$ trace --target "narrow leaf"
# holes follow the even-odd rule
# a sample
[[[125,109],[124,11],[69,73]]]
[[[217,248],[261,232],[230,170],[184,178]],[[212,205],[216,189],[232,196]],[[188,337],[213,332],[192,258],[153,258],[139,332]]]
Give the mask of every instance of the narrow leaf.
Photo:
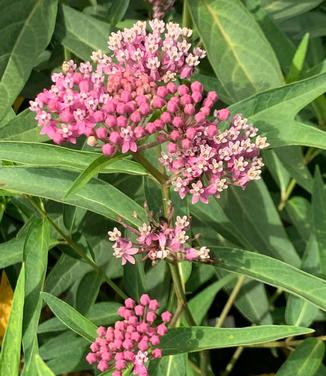
[[[22,331],[23,313],[24,305],[25,271],[24,264],[21,269],[15,290],[11,311],[9,319],[1,349],[0,362],[0,375],[18,376],[19,374],[20,363],[21,345]]]
[[[290,83],[296,81],[300,78],[305,62],[305,60],[308,48],[309,40],[309,33],[307,33],[302,39],[297,49],[293,58],[291,66],[288,74],[286,78],[286,82]]]
[[[42,296],[44,300],[49,307],[59,320],[63,322],[67,327],[75,332],[87,340],[91,342],[95,340],[96,336],[96,331],[97,327],[90,320],[83,316],[77,311],[72,307],[63,301],[52,295],[47,293],[42,292]]]
[[[229,347],[253,345],[276,340],[292,336],[312,333],[314,330],[307,328],[301,328],[283,325],[267,325],[262,326],[239,328],[231,329],[195,326],[190,328],[182,327],[183,328],[170,329],[166,335],[162,337],[160,346],[164,355],[168,355],[182,353]]]

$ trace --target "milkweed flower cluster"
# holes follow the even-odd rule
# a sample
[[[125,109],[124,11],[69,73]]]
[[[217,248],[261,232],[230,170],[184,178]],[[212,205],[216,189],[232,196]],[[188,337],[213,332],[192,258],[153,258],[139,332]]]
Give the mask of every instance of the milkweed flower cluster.
[[[123,306],[117,311],[123,320],[117,321],[113,327],[100,327],[96,330],[98,335],[95,341],[90,346],[90,351],[86,357],[86,361],[90,364],[97,364],[97,369],[103,372],[109,369],[115,369],[111,376],[122,376],[122,372],[131,365],[133,366],[133,373],[140,376],[148,376],[148,371],[145,364],[151,359],[161,358],[162,354],[161,350],[157,347],[160,343],[160,337],[164,336],[168,330],[166,324],[171,320],[172,314],[167,311],[163,312],[160,316],[162,322],[158,325],[154,324],[158,317],[159,302],[155,299],[151,299],[147,294],[143,294],[140,298],[140,304],[136,304],[134,300],[130,298],[126,299]]]
[[[171,173],[172,184],[182,199],[189,193],[192,195],[192,204],[202,201],[207,204],[209,196],[219,197],[221,192],[231,185],[245,187],[249,181],[259,179],[263,162],[259,156],[260,150],[268,146],[266,138],[257,135],[258,129],[251,125],[242,115],[238,114],[231,118],[229,109],[212,110],[218,98],[216,91],[209,91],[205,98],[203,85],[197,81],[190,84],[185,84],[178,86],[173,83],[166,85],[169,89],[164,94],[163,100],[167,103],[165,111],[162,112],[161,119],[172,125],[166,152],[162,153],[160,161]],[[229,126],[223,131],[223,123],[228,122]]]
[[[71,60],[63,64],[63,72],[52,74],[53,85],[50,90],[46,89],[30,102],[30,109],[35,112],[38,124],[42,129],[40,134],[45,134],[57,144],[65,142],[76,143],[77,138],[83,135],[88,137],[88,144],[92,146],[101,145],[104,154],[110,156],[119,150],[123,153],[138,151],[137,144],[150,134],[160,132],[165,124],[161,121],[146,125],[147,118],[165,104],[160,95],[161,89],[156,81],[167,82],[175,78],[177,74],[185,78],[190,76],[194,68],[206,54],[199,47],[190,52],[190,44],[188,40],[192,30],[185,28],[180,28],[177,24],[154,20],[149,22],[153,32],[147,34],[145,22],[138,22],[130,29],[111,34],[108,44],[113,56],[108,56],[99,50],[92,55],[93,65],[89,61],[78,66]],[[159,142],[165,140],[157,135]]]
[[[136,230],[127,226],[136,236],[136,242],[132,242],[129,238],[123,237],[120,231],[116,228],[108,232],[109,236],[109,240],[113,242],[114,256],[121,259],[123,266],[128,262],[134,264],[136,259],[134,257],[137,253],[143,255],[144,259],[150,259],[154,264],[163,259],[174,261],[180,261],[184,260],[191,261],[196,260],[206,262],[210,261],[210,250],[206,247],[194,248],[189,245],[190,239],[187,233],[190,227],[190,219],[186,216],[181,217],[177,215],[175,225],[169,224],[170,220],[162,220],[158,224],[151,220],[150,224],[145,223]]]
[[[154,19],[159,19],[163,18],[167,11],[169,11],[172,7],[175,1],[176,0],[148,0],[148,1],[152,6],[152,15]]]

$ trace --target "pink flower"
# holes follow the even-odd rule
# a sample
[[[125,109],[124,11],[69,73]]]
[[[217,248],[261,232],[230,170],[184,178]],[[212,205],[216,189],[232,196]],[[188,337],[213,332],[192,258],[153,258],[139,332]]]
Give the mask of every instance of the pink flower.
[[[154,322],[157,316],[157,311],[159,307],[159,303],[155,299],[151,299],[146,293],[140,297],[141,305],[135,305],[133,300],[129,298],[125,300],[125,305],[118,310],[119,315],[124,319],[116,322],[114,327],[100,327],[97,332],[98,336],[94,342],[90,345],[90,351],[86,357],[86,361],[90,364],[97,363],[97,368],[103,372],[110,368],[114,370],[112,375],[121,375],[124,370],[129,368],[130,363],[133,367],[133,373],[140,375],[149,375],[146,366],[149,360],[160,358],[162,354],[161,350],[156,347],[160,342],[160,337],[166,334],[167,330],[166,326],[162,323],[157,326]],[[172,316],[167,310],[164,314],[165,323],[169,322]],[[136,313],[137,307],[142,307],[143,311],[141,316]]]
[[[124,265],[128,262],[132,263],[130,264],[135,264],[135,258],[132,256],[138,253],[138,249],[137,248],[133,248],[132,243],[131,241],[127,241],[124,239],[118,239],[120,240],[113,245],[114,251],[114,256],[122,259],[122,265]]]

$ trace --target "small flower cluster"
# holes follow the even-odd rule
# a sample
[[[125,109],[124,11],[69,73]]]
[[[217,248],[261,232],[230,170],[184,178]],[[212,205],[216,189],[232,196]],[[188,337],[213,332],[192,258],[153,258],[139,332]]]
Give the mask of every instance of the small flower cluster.
[[[192,247],[188,245],[190,239],[187,233],[190,227],[190,219],[186,216],[177,216],[174,226],[171,224],[172,220],[162,220],[158,224],[151,220],[149,224],[145,223],[136,230],[125,225],[129,230],[137,236],[136,244],[127,238],[122,237],[121,232],[116,228],[108,232],[109,236],[109,240],[113,242],[114,256],[121,259],[123,266],[128,262],[135,265],[135,260],[134,255],[139,254],[143,255],[144,259],[149,258],[154,264],[163,259],[174,261],[186,260],[191,261],[196,260],[205,262],[210,260],[209,250],[206,246],[198,249]]]
[[[198,47],[190,51],[191,45],[188,40],[192,34],[192,30],[184,27],[182,29],[178,24],[170,22],[166,24],[162,20],[155,19],[148,22],[152,31],[147,33],[146,26],[146,22],[139,21],[131,28],[111,34],[108,43],[108,47],[113,53],[118,63],[117,67],[137,72],[146,73],[152,80],[167,82],[173,80],[178,76],[183,79],[190,77],[194,69],[206,55],[205,51]]]
[[[172,316],[170,312],[166,311],[160,315],[162,323],[158,325],[153,324],[158,316],[159,303],[156,299],[151,299],[147,294],[143,294],[140,299],[140,304],[137,305],[133,299],[129,298],[125,300],[124,306],[119,309],[118,313],[123,319],[115,323],[114,327],[99,327],[97,331],[98,336],[90,347],[91,352],[86,356],[86,360],[89,364],[93,364],[97,363],[97,369],[103,372],[109,369],[115,369],[111,376],[122,376],[122,372],[131,365],[133,366],[133,373],[140,376],[148,376],[148,371],[145,364],[151,359],[161,358],[162,354],[161,350],[156,347],[160,342],[160,337],[164,336],[167,332],[166,324],[170,321]]]
[[[166,13],[168,11],[171,9],[175,1],[176,0],[148,0],[148,1],[152,6],[152,18],[157,19],[162,19]]]
[[[171,180],[175,190],[183,199],[189,192],[192,196],[193,205],[199,201],[207,203],[210,195],[218,197],[223,190],[227,189],[230,184],[245,187],[249,181],[259,179],[263,162],[259,156],[260,150],[268,146],[266,138],[257,135],[258,129],[249,124],[240,114],[234,116],[230,121],[230,125],[225,131],[221,130],[221,122],[229,120],[230,116],[229,110],[225,109],[213,111],[213,107],[218,97],[216,92],[210,91],[204,99],[203,85],[197,81],[190,85],[184,84],[177,87],[174,83],[169,83],[163,99],[166,103],[166,110],[162,112],[160,119],[171,125],[168,137],[170,141],[167,147],[167,152],[162,153],[160,161],[172,174]],[[215,119],[209,120],[212,111]]]

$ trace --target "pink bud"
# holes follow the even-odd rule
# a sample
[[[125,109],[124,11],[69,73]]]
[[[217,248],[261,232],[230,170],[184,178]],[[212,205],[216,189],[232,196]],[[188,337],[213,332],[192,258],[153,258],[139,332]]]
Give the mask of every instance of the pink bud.
[[[109,127],[113,127],[116,126],[116,117],[112,115],[109,114],[109,116],[108,114],[105,120],[105,122]]]
[[[138,346],[139,350],[143,351],[143,352],[147,350],[148,350],[149,347],[148,342],[142,340],[142,341],[139,342]]]
[[[161,109],[165,104],[166,103],[164,99],[158,96],[154,96],[153,100],[152,101],[152,105],[154,108]]]
[[[189,78],[193,70],[193,68],[189,66],[185,66],[181,71],[180,74],[180,78],[183,79]]]
[[[209,99],[213,101],[213,102],[217,101],[218,97],[217,93],[214,91],[210,91],[209,93],[208,91],[207,98],[208,99]]]
[[[180,85],[178,89],[178,92],[180,96],[182,96],[189,93],[189,89],[188,86],[187,86],[183,84],[184,85]]]
[[[162,351],[159,349],[157,348],[153,350],[151,354],[154,359],[157,359],[162,357]]]
[[[195,103],[199,103],[202,99],[202,94],[199,92],[193,92],[191,96],[193,100]]]
[[[167,323],[171,320],[172,316],[172,314],[168,311],[166,311],[162,313],[161,316],[162,320],[166,323]]]
[[[153,311],[156,311],[160,307],[159,303],[156,299],[152,299],[151,301],[150,299],[149,305],[149,309]]]
[[[108,365],[106,361],[102,360],[98,363],[97,367],[99,371],[103,372],[107,370],[108,369]]]
[[[186,104],[184,108],[184,110],[185,114],[189,115],[193,115],[195,113],[195,109],[194,105],[190,104]]]
[[[139,106],[139,110],[141,114],[146,116],[147,115],[148,115],[150,111],[150,107],[148,103],[144,102]]]
[[[113,144],[117,144],[120,143],[121,140],[120,135],[118,132],[114,131],[110,134],[109,140],[110,138],[110,140]]]
[[[127,298],[124,303],[126,308],[130,309],[134,308],[135,304],[135,301],[133,299],[129,298]]]
[[[106,335],[106,331],[105,327],[101,326],[100,325],[97,329],[97,332],[98,336],[104,336]]]
[[[140,298],[140,302],[143,306],[147,306],[150,302],[150,298],[148,294],[143,294]]]
[[[125,368],[126,364],[127,363],[123,360],[118,360],[115,362],[115,366],[117,370],[121,370]]]
[[[160,118],[164,123],[171,123],[172,118],[170,113],[168,112],[163,112]]]
[[[177,145],[174,143],[169,143],[167,146],[168,151],[171,153],[175,153],[177,150]]]
[[[117,119],[117,125],[120,127],[126,127],[127,125],[127,119],[126,117],[121,115],[121,117],[120,115]]]
[[[157,329],[157,333],[161,336],[165,335],[167,332],[167,328],[165,324],[161,324],[159,325],[158,325]]]
[[[108,113],[114,113],[115,111],[115,107],[116,107],[112,100],[108,100],[104,105],[102,109]]]
[[[202,84],[198,81],[194,81],[191,85],[191,88],[192,92],[197,92],[202,93],[204,88]]]
[[[122,372],[117,370],[115,370],[114,372],[113,370],[112,376],[122,376]]]
[[[170,135],[171,140],[173,141],[177,141],[180,137],[180,132],[176,130],[173,130]]]
[[[174,113],[176,112],[178,108],[178,104],[177,101],[171,99],[167,104],[167,109],[170,113]]]
[[[89,352],[91,353],[88,353],[86,357],[86,361],[90,364],[94,364],[97,360],[96,354]]]
[[[212,124],[211,124],[206,128],[206,132],[209,137],[213,137],[215,136],[217,132],[217,128],[216,125]]]
[[[142,117],[139,111],[137,111],[133,112],[130,116],[130,120],[136,123],[140,122],[140,121]]]
[[[115,152],[115,147],[110,144],[104,144],[102,147],[102,151],[105,156],[110,156],[114,154]]]
[[[120,102],[119,101],[116,107],[116,112],[121,115],[124,115],[126,112],[126,105],[124,103]]]
[[[146,125],[146,131],[150,134],[154,133],[155,132],[155,128],[156,128],[154,123],[152,122],[148,122]]]
[[[121,92],[120,95],[120,99],[125,103],[129,102],[132,99],[129,91],[125,90]]]
[[[97,111],[93,113],[94,120],[97,122],[102,122],[104,119],[104,115],[102,111]]]
[[[133,344],[131,340],[126,339],[123,343],[123,348],[126,350],[131,350],[133,346]]]
[[[226,108],[220,110],[218,110],[216,114],[218,119],[218,120],[223,121],[227,120],[230,115],[230,111]]]
[[[155,335],[152,335],[150,339],[150,341],[152,344],[152,345],[156,346],[154,345],[159,345],[160,341],[160,340],[159,336]]]
[[[166,87],[168,91],[172,94],[174,94],[177,90],[177,85],[175,83],[171,82],[169,82]]]
[[[185,105],[190,104],[192,104],[192,97],[190,95],[186,94],[184,95],[180,98],[180,103],[185,106]]]
[[[148,312],[146,316],[146,320],[150,323],[153,323],[155,321],[156,317],[155,313],[150,311],[151,312]]]
[[[179,116],[175,116],[173,119],[172,123],[175,127],[179,128],[183,126],[184,124],[184,120]]]
[[[191,146],[191,141],[188,139],[183,139],[181,142],[181,144],[183,148],[183,149],[188,150]]]
[[[135,306],[134,310],[136,315],[138,316],[142,316],[144,313],[144,307],[142,305],[138,305],[136,306]]]
[[[186,250],[186,259],[189,261],[191,261],[198,258],[198,254],[196,250],[192,248],[190,248]]]
[[[196,136],[197,130],[197,129],[192,127],[188,127],[186,131],[186,137],[191,140]]]
[[[88,92],[89,88],[89,84],[88,80],[83,80],[79,82],[79,87],[81,92]]]
[[[143,127],[137,126],[134,130],[134,134],[137,139],[141,138],[143,137],[145,133],[145,129]]]
[[[201,112],[199,112],[195,115],[195,119],[197,122],[201,122],[205,120],[206,117],[204,113],[200,111]]]
[[[107,131],[104,127],[100,127],[102,128],[97,128],[95,131],[98,138],[100,139],[104,139],[106,137]]]
[[[158,87],[157,91],[157,95],[163,98],[168,95],[169,91],[168,90],[165,86],[161,86],[159,87]]]

